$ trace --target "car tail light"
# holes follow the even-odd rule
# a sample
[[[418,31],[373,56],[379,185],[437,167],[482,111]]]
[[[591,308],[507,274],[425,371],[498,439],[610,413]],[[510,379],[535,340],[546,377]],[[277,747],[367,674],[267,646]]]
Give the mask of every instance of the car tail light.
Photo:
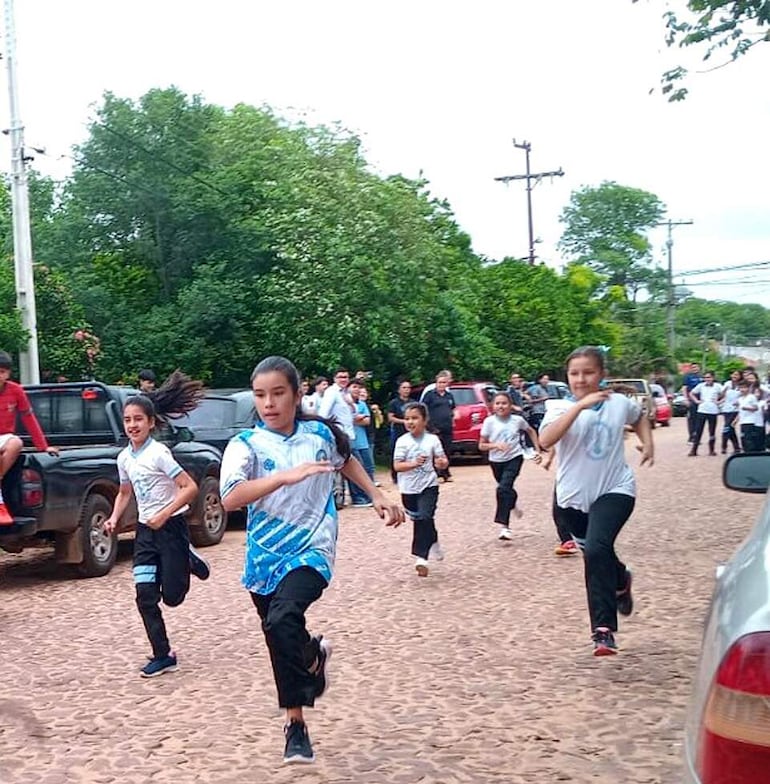
[[[704,712],[698,752],[697,767],[702,784],[756,784],[767,780],[770,767],[770,631],[745,635],[733,644],[722,661],[711,688]]]
[[[22,503],[25,508],[33,508],[42,506],[44,502],[43,486],[41,475],[35,470],[27,468],[22,471]]]

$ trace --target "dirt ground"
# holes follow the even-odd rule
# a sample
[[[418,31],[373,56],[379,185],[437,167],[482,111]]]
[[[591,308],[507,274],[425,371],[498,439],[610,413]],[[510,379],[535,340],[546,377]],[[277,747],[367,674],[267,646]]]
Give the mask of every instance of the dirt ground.
[[[528,462],[517,484],[525,511],[511,543],[498,542],[493,524],[494,481],[488,466],[469,461],[454,468],[455,482],[441,487],[437,522],[446,557],[425,579],[417,578],[409,551],[410,529],[386,530],[371,510],[342,510],[336,579],[308,616],[311,631],[321,631],[335,643],[329,691],[307,715],[318,762],[302,768],[282,766],[283,734],[266,651],[251,602],[239,583],[244,530],[230,530],[221,544],[206,551],[214,572],[208,583],[195,582],[185,604],[165,612],[180,671],[147,681],[137,676],[149,648],[133,600],[129,542],[112,574],[102,579],[75,580],[44,551],[0,556],[0,651],[3,675],[0,696],[0,781],[4,784],[103,784],[288,782],[378,784],[609,782],[671,784],[679,780],[683,722],[715,566],[728,558],[750,527],[764,498],[732,493],[721,485],[722,457],[687,458],[684,419],[675,419],[671,428],[656,430],[657,462],[653,469],[639,469],[639,499],[635,513],[621,535],[618,550],[634,569],[637,612],[621,624],[618,657],[592,658],[580,558],[558,559],[552,553],[556,540],[550,514],[553,475]],[[386,474],[380,476],[388,491],[396,495]],[[629,441],[629,460],[639,462]]]

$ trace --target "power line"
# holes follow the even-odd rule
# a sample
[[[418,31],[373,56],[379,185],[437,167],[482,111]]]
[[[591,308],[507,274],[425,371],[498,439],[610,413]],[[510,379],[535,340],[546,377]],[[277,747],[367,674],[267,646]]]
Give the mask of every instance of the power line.
[[[728,265],[724,266],[683,271],[678,272],[677,274],[683,276],[688,276],[706,274],[713,272],[721,272],[737,270],[754,269],[762,268],[770,266],[770,261],[763,261],[759,262],[749,263],[738,265]]]

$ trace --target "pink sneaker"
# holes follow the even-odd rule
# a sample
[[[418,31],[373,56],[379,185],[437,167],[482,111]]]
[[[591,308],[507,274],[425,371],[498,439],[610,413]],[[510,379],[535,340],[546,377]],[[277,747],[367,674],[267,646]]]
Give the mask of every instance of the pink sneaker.
[[[579,549],[574,540],[569,540],[559,544],[554,551],[555,555],[562,557],[565,556],[570,556],[578,554]]]

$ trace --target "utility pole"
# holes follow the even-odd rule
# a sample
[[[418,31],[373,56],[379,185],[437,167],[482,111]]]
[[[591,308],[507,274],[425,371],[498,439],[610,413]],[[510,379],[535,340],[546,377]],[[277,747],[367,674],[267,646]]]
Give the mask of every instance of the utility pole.
[[[693,225],[693,220],[685,220],[675,221],[670,219],[657,224],[657,226],[668,226],[668,235],[666,243],[667,253],[667,327],[669,360],[672,370],[674,369],[675,359],[676,338],[675,331],[675,302],[673,278],[673,269],[672,256],[673,242],[672,231],[674,226]]]
[[[545,177],[564,176],[561,166],[557,171],[543,172],[532,174],[530,168],[530,161],[531,143],[525,141],[519,144],[514,138],[513,143],[514,147],[524,150],[526,155],[526,174],[511,175],[493,178],[497,181],[508,183],[515,180],[526,180],[527,203],[528,213],[529,250],[528,263],[533,266],[535,262],[534,235],[533,226],[532,203],[533,180],[536,184]]]
[[[29,336],[26,350],[19,353],[19,373],[21,382],[25,384],[35,384],[40,382],[34,281],[27,178],[23,133],[24,128],[19,115],[16,69],[16,43],[13,0],[4,0],[5,32],[5,56],[7,67],[10,108],[10,126],[8,130],[11,146],[11,183],[15,279],[17,306],[21,314],[22,324]]]

